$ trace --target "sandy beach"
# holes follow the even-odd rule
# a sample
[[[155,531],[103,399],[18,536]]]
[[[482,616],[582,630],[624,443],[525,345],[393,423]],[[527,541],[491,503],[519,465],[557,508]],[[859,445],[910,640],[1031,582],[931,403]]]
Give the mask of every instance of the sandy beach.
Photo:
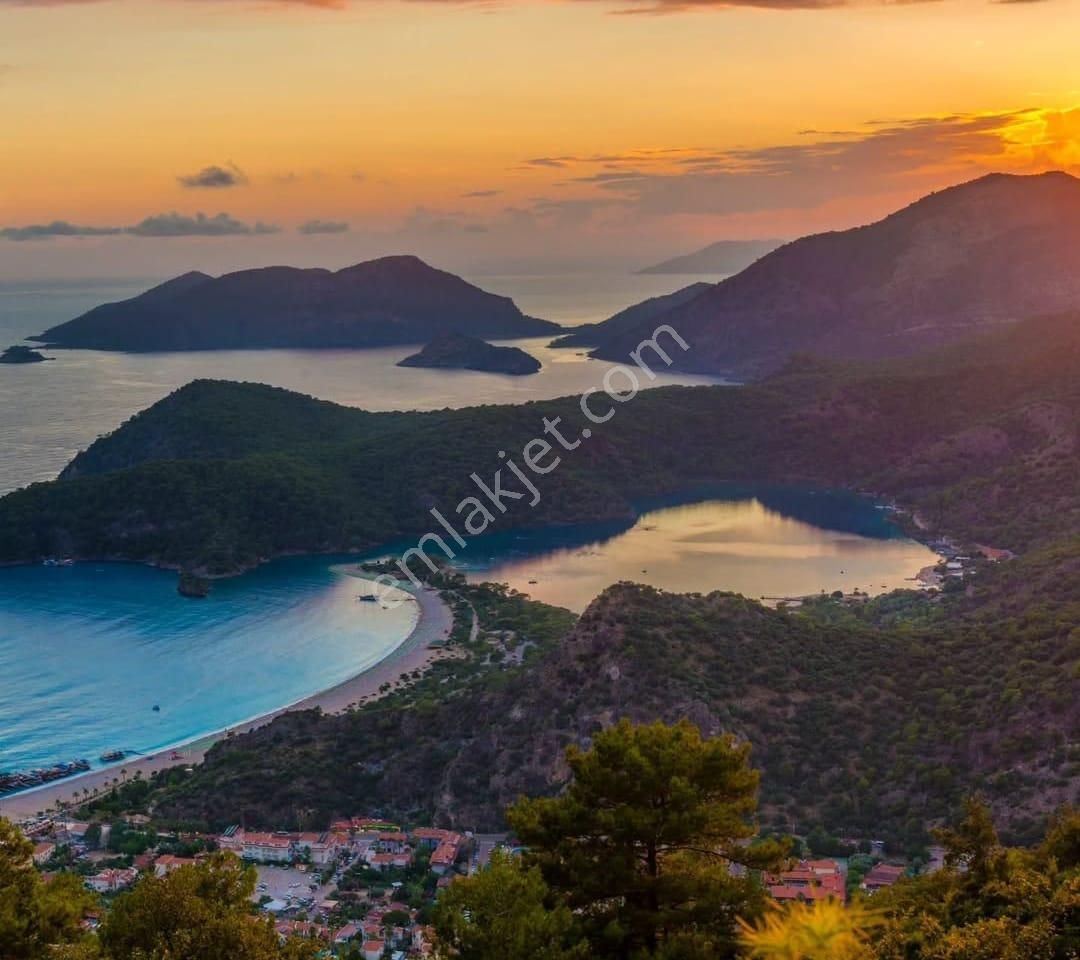
[[[0,798],[0,815],[13,820],[22,820],[54,808],[57,803],[70,804],[76,797],[82,802],[84,789],[92,795],[107,789],[118,779],[131,778],[138,772],[145,777],[156,771],[176,766],[188,766],[200,762],[211,746],[220,739],[260,728],[285,712],[319,708],[328,713],[342,712],[358,702],[377,699],[383,686],[397,684],[403,674],[424,669],[434,661],[450,655],[436,645],[444,643],[452,628],[453,615],[436,590],[404,588],[414,598],[418,609],[418,618],[411,633],[383,660],[342,683],[254,719],[146,757],[134,757],[112,766],[94,770],[41,787]],[[352,563],[333,567],[336,572],[371,582]]]

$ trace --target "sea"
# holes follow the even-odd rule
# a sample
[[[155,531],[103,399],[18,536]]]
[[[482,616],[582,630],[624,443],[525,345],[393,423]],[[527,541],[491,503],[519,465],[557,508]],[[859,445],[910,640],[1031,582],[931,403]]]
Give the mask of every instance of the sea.
[[[391,611],[356,601],[356,582],[330,569],[339,558],[305,557],[278,560],[232,580],[218,582],[205,602],[179,598],[174,574],[137,565],[83,563],[72,566],[0,569],[0,771],[22,770],[114,750],[151,753],[242,722],[345,680],[381,659],[408,635],[417,612],[410,603]],[[669,590],[728,590],[771,599],[857,588],[873,594],[905,585],[935,554],[900,533],[881,504],[831,491],[730,488],[697,492],[693,497],[640,504],[637,520],[532,531],[502,531],[475,539],[456,561],[472,580],[498,579],[539,599],[578,611],[612,582],[631,579]],[[89,351],[53,351],[47,364],[0,367],[0,493],[53,477],[80,449],[181,385],[200,377],[264,382],[360,408],[422,410],[490,403],[517,403],[574,394],[599,384],[607,366],[573,350],[550,350],[546,338],[515,342],[541,359],[543,370],[531,378],[396,367],[407,347],[362,351],[241,351],[163,354],[114,354]],[[570,324],[602,320],[621,308],[703,278],[584,275],[474,277],[483,288],[514,297],[524,312]],[[0,348],[105,302],[129,297],[152,285],[152,279],[0,283]],[[660,373],[655,385],[719,383],[707,377]]]

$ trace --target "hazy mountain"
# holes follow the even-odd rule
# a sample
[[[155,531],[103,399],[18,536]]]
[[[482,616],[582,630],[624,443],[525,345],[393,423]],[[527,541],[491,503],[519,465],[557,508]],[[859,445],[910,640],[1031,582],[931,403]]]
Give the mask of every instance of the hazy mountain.
[[[699,297],[662,316],[690,343],[690,349],[676,361],[684,368],[752,378],[777,368],[796,351],[835,358],[867,358],[903,355],[1035,315],[1061,311],[1080,305],[1080,180],[1061,172],[1028,177],[993,175],[931,195],[877,223],[850,230],[810,236],[783,246]],[[647,324],[600,348],[598,355],[621,360],[652,327]]]
[[[739,272],[761,257],[781,246],[786,241],[775,239],[763,239],[744,241],[722,240],[689,254],[675,257],[637,271],[640,274],[668,274],[729,275]]]
[[[276,267],[242,271],[215,278],[195,272],[180,276],[131,299],[102,306],[33,338],[54,346],[133,351],[227,349],[282,347],[305,348],[353,348],[424,342],[453,330],[484,337],[511,337],[547,334],[560,329],[557,324],[524,316],[511,299],[490,294],[452,274],[433,268],[414,256],[393,256],[366,262],[338,271]]]
[[[713,286],[709,283],[699,282],[677,290],[670,294],[653,297],[628,307],[599,323],[583,325],[552,341],[549,346],[559,348],[582,347],[597,347],[624,332],[636,330],[643,324],[699,296]]]

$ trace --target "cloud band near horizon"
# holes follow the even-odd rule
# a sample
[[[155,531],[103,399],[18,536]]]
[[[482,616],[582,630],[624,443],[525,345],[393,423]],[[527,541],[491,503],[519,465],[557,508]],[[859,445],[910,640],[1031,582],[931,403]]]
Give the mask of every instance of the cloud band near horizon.
[[[174,211],[150,216],[136,224],[125,226],[104,226],[78,225],[65,220],[56,220],[46,223],[0,228],[0,238],[18,242],[58,238],[81,238],[124,235],[148,238],[222,237],[260,236],[280,233],[280,227],[260,221],[250,224],[236,219],[225,213],[209,216],[201,212],[191,216],[178,213]]]

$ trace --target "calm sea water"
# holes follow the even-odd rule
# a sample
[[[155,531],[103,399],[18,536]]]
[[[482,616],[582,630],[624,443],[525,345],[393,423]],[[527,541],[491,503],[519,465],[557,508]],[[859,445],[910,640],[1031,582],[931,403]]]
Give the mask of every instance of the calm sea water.
[[[208,601],[192,602],[176,595],[175,575],[138,566],[85,564],[69,568],[0,569],[0,770],[21,769],[117,749],[150,752],[236,724],[335,684],[378,661],[408,633],[416,612],[411,604],[394,611],[355,602],[356,583],[332,573],[328,558],[285,559],[216,586]],[[651,504],[635,524],[590,525],[536,533],[497,534],[477,540],[460,560],[474,579],[499,579],[549,602],[580,610],[601,590],[623,578],[677,590],[735,590],[750,596],[786,596],[857,587],[874,592],[900,585],[934,555],[898,534],[874,505],[841,495],[759,490],[711,492],[695,504]],[[607,366],[567,351],[549,351],[543,339],[522,342],[544,362],[544,372],[529,378],[396,368],[406,348],[369,351],[277,351],[134,355],[59,350],[48,365],[0,367],[0,492],[52,476],[94,438],[196,376],[266,382],[367,409],[423,409],[539,399],[576,393],[597,383]],[[482,286],[517,298],[524,311],[569,323],[599,320],[631,302],[674,289],[693,278],[618,277],[482,278]],[[149,285],[141,282],[0,286],[0,347],[17,341],[101,302],[130,296]],[[667,376],[658,383],[709,383],[709,378]]]
[[[698,502],[662,506],[641,515],[634,524],[600,524],[478,538],[462,556],[460,565],[474,582],[485,580],[503,582],[538,599],[580,611],[605,588],[622,580],[642,582],[675,592],[734,591],[753,598],[799,597],[822,592],[862,590],[873,595],[906,586],[917,571],[938,560],[932,550],[904,536],[883,511],[866,500],[845,493],[792,490],[732,491]]]
[[[84,564],[68,568],[0,568],[0,770],[21,769],[82,756],[92,760],[109,748],[148,752],[233,725],[336,684],[383,658],[411,630],[417,610],[409,603],[394,611],[357,601],[357,580],[332,572],[333,558],[283,558],[239,578],[217,583],[207,601],[184,600],[175,591],[175,575],[136,565]],[[799,595],[858,587],[873,593],[899,586],[935,557],[928,549],[903,537],[870,502],[844,494],[784,490],[731,491],[702,502],[661,506],[645,511],[634,524],[593,524],[535,532],[494,534],[474,539],[457,561],[473,580],[502,580],[534,597],[579,611],[608,585],[625,579],[677,591],[733,590],[752,597]]]
[[[515,341],[542,361],[542,372],[528,377],[396,367],[397,362],[416,348],[394,348],[358,351],[229,351],[188,353],[124,354],[83,351],[54,351],[48,364],[0,366],[0,494],[32,482],[53,478],[79,450],[181,385],[200,377],[263,382],[368,410],[426,410],[489,403],[516,403],[576,394],[599,383],[608,364],[589,360],[573,350],[548,350],[549,337]],[[645,277],[608,274],[559,277],[483,277],[476,281],[487,289],[514,297],[525,312],[569,324],[602,319],[628,304],[682,287],[697,278]],[[151,280],[49,284],[0,284],[0,349],[75,316],[100,303],[127,298],[153,284]],[[713,378],[660,373],[652,385],[712,383]]]
[[[209,598],[196,602],[177,595],[175,574],[136,565],[84,564],[68,568],[25,567],[0,570],[0,770],[18,770],[82,756],[94,762],[103,751],[115,749],[150,752],[236,724],[342,682],[386,656],[411,630],[417,615],[415,603],[392,610],[356,601],[358,580],[331,571],[326,558],[289,558],[215,586]]]

